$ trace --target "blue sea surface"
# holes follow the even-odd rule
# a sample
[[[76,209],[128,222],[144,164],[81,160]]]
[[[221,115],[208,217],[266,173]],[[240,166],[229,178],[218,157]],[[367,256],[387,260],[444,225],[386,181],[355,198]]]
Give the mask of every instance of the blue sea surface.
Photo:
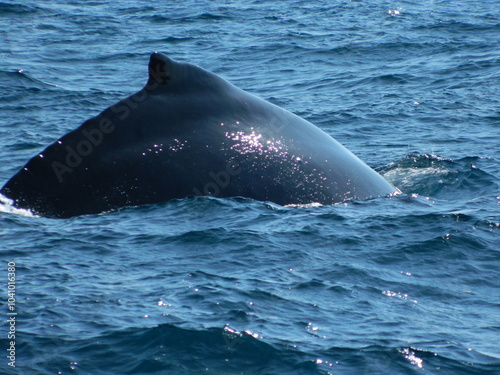
[[[39,218],[13,208],[4,198],[0,208],[0,279],[3,292],[0,302],[0,374],[357,374],[500,374],[500,4],[497,0],[349,1],[229,1],[196,2],[20,0],[0,2],[0,187],[42,149],[111,105],[141,89],[146,82],[149,54],[159,50],[173,59],[195,63],[246,90],[309,120],[338,140],[403,192],[399,196],[327,206],[288,207],[241,198],[190,197],[154,205],[124,208],[114,212],[63,219]],[[7,358],[11,343],[8,305],[15,308],[15,362]],[[8,262],[15,262],[15,305],[8,304]]]

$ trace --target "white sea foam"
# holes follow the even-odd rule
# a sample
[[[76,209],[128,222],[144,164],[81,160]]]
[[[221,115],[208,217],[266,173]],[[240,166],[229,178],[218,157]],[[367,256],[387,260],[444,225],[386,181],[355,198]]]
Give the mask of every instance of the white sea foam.
[[[10,213],[17,214],[22,216],[31,217],[38,217],[29,210],[17,208],[13,206],[13,201],[10,199],[0,194],[0,213]]]

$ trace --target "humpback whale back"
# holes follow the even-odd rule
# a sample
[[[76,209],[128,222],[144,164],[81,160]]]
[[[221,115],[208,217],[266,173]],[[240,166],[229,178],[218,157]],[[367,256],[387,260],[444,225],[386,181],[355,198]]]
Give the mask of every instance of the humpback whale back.
[[[105,212],[119,207],[161,202],[193,195],[209,195],[219,197],[241,196],[285,205],[313,203],[332,204],[351,199],[368,199],[398,192],[395,188],[338,142],[317,127],[295,115],[238,88],[218,76],[192,64],[174,61],[159,52],[151,55],[148,67],[148,81],[142,90],[110,107],[61,138],[32,159],[1,188],[1,193],[13,200],[16,207],[29,209],[42,216],[64,217]]]

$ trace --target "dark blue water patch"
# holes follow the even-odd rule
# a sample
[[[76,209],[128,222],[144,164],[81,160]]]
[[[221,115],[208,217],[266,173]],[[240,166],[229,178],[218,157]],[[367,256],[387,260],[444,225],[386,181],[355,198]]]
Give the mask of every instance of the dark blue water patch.
[[[120,14],[127,14],[125,15],[132,14],[141,13],[152,12],[156,11],[157,8],[153,6],[148,6],[144,5],[146,6],[135,6],[121,7],[117,9]]]
[[[195,38],[189,37],[174,36],[162,37],[155,36],[155,38],[148,40],[143,41],[140,43],[145,43],[150,44],[156,46],[161,45],[167,47],[165,46],[172,45],[183,44],[188,42],[192,42],[196,40]]]
[[[169,16],[157,14],[144,16],[140,17],[144,20],[148,20],[154,23],[173,23],[181,25],[183,24],[196,23],[199,21],[204,22],[212,22],[230,20],[233,18],[228,14],[216,14],[208,12],[192,14],[188,14],[184,15],[170,12]]]
[[[20,15],[26,14],[35,13],[39,10],[38,9],[37,7],[33,5],[29,6],[25,5],[12,3],[0,2],[0,17],[5,16],[7,16],[11,14]]]
[[[24,374],[44,374],[54,372],[76,371],[82,374],[107,374],[111,370],[116,373],[129,374],[163,373],[254,374],[264,370],[268,374],[317,374],[324,373],[309,355],[282,344],[268,345],[250,332],[240,332],[229,327],[211,328],[204,330],[196,330],[181,328],[167,324],[148,328],[134,328],[106,333],[101,336],[82,340],[76,338],[69,340],[47,338],[26,334],[29,344],[23,344],[18,353],[30,359],[23,367]]]
[[[335,368],[339,374],[351,374],[352,368],[349,368],[349,364],[358,369],[363,369],[364,373],[384,374],[389,373],[401,373],[416,374],[423,372],[431,374],[448,373],[462,373],[462,371],[470,371],[471,374],[482,374],[495,370],[495,362],[491,363],[488,357],[477,354],[470,356],[478,362],[472,361],[466,362],[443,356],[438,355],[432,351],[420,349],[414,347],[402,346],[396,349],[387,346],[382,345],[373,345],[365,347],[358,351],[346,348],[338,348],[332,347],[325,355],[336,358],[335,363],[339,363]]]
[[[462,36],[467,35],[466,39],[478,33],[482,37],[487,36],[491,36],[500,29],[500,23],[498,22],[498,18],[493,16],[494,17],[486,17],[481,20],[481,22],[469,22],[456,20],[444,21],[440,21],[431,25],[413,27],[414,29],[419,31],[424,29],[450,35]]]
[[[40,24],[36,26],[38,30],[53,31],[64,31],[57,26],[50,24]]]

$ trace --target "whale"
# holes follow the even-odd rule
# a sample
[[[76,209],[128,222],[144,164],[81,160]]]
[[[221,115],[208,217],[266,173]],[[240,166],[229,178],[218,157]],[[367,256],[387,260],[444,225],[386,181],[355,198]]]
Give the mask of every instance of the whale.
[[[10,199],[14,207],[27,209],[39,216],[65,218],[81,215],[106,213],[123,207],[157,203],[194,196],[210,196],[218,198],[241,197],[283,205],[299,205],[316,203],[328,205],[354,200],[363,200],[395,195],[400,191],[323,130],[294,114],[237,87],[217,75],[191,63],[176,61],[161,53],[155,52],[150,55],[146,85],[138,92],[118,102],[63,136],[31,159],[0,190],[1,194]]]

